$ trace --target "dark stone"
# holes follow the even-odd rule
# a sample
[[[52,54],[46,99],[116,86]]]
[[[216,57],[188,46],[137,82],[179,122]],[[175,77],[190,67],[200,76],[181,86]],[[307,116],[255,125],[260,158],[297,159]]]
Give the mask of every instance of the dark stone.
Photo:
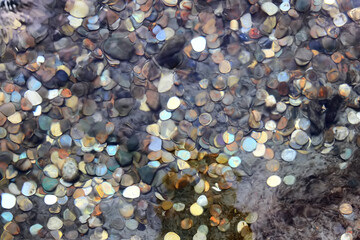
[[[12,162],[13,157],[12,153],[8,152],[1,151],[0,154],[0,162],[3,163],[4,163],[8,164]]]
[[[311,122],[310,132],[315,135],[319,135],[322,131],[324,128],[324,122],[321,118],[321,113],[322,109],[321,105],[317,102],[316,101],[312,101],[307,105],[307,109],[308,117]]]
[[[138,149],[139,145],[139,141],[136,135],[134,135],[130,137],[127,142],[127,147],[128,151],[133,152],[131,151],[136,151]]]
[[[182,52],[184,45],[186,41],[185,37],[176,35],[175,36],[166,41],[162,48],[161,48],[160,52],[156,58],[157,61],[161,66],[172,69],[179,65],[180,65],[183,60],[184,56]]]
[[[311,1],[309,0],[297,0],[295,5],[295,9],[300,12],[305,12],[309,10],[311,5]]]
[[[115,108],[119,113],[120,116],[124,116],[128,115],[130,111],[131,111],[134,106],[135,102],[133,98],[122,98],[115,101]]]
[[[118,150],[115,155],[115,159],[117,160],[121,167],[125,167],[131,165],[133,161],[133,157],[131,153],[120,150]]]
[[[104,49],[105,53],[109,55],[111,57],[122,61],[129,60],[130,60],[134,53],[135,49],[133,45],[128,38],[124,38],[113,35],[104,42]]]
[[[138,169],[138,172],[142,181],[147,184],[150,186],[153,180],[157,169],[156,168],[152,168],[146,165]]]
[[[331,100],[327,102],[326,107],[326,111],[325,118],[326,126],[329,126],[337,121],[337,113],[341,108],[343,101],[342,97],[339,95],[335,95]]]

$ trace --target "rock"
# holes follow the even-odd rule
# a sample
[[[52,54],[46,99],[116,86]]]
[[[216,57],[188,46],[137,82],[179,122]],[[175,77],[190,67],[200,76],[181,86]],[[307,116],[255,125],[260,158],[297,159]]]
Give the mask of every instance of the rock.
[[[119,116],[127,116],[132,109],[133,109],[135,102],[133,98],[122,98],[115,101],[115,109],[119,112]]]
[[[29,90],[25,92],[24,97],[34,106],[36,106],[42,103],[42,98],[37,92],[30,90]]]
[[[149,106],[151,110],[155,111],[159,110],[160,106],[160,97],[158,92],[151,90],[147,90],[146,93],[146,102],[148,106]]]
[[[352,9],[347,12],[348,16],[354,21],[359,21],[360,19],[360,7],[359,7]]]
[[[43,170],[44,174],[49,177],[52,178],[57,178],[59,175],[59,171],[57,167],[53,164],[50,164],[46,166]]]
[[[146,165],[138,169],[138,172],[142,181],[147,184],[150,185],[151,185],[152,181],[153,181],[155,174],[157,170],[156,168],[152,168]]]
[[[205,37],[201,36],[194,38],[191,40],[191,45],[194,51],[197,52],[201,52],[205,50],[206,46],[206,41]]]
[[[4,114],[7,117],[13,115],[16,111],[15,107],[13,103],[4,103],[0,105],[0,112]]]
[[[50,217],[47,223],[47,228],[50,230],[58,230],[62,228],[63,224],[62,220],[55,216],[54,217]]]
[[[11,209],[15,206],[16,202],[16,197],[13,195],[9,193],[2,193],[1,196],[1,207],[5,209]]]
[[[125,167],[131,165],[133,160],[133,155],[131,153],[123,151],[119,149],[116,154],[115,157],[116,159],[119,163],[121,167]]]
[[[296,10],[300,12],[305,12],[309,10],[311,5],[311,1],[309,0],[296,0],[295,7]]]
[[[250,13],[247,13],[245,14],[240,18],[241,24],[242,27],[248,29],[246,28],[251,28],[252,24],[252,20],[251,15]]]
[[[270,16],[275,15],[278,11],[279,10],[277,6],[271,2],[266,2],[261,5],[261,9],[267,14]]]
[[[122,61],[126,61],[131,59],[131,58],[134,54],[135,50],[134,46],[130,41],[128,38],[123,38],[118,36],[114,34],[104,42],[104,49],[105,53],[109,55],[111,57]]]
[[[126,188],[125,189],[123,192],[123,196],[126,198],[134,199],[139,197],[140,195],[140,189],[139,187],[134,185],[135,186],[130,186]]]
[[[309,63],[313,56],[313,53],[309,50],[305,48],[300,48],[296,51],[295,56],[295,61],[299,66],[303,66]]]
[[[186,41],[185,37],[183,36],[176,35],[165,42],[158,55],[156,58],[157,62],[162,66],[167,68],[172,69],[181,64],[181,61],[182,63],[184,57],[182,52],[184,45]]]
[[[58,184],[59,183],[57,179],[46,177],[42,180],[42,186],[45,191],[50,192],[54,190]]]
[[[151,142],[148,148],[151,151],[157,151],[161,150],[162,146],[162,140],[160,138],[153,136],[151,136]]]
[[[78,165],[76,161],[77,160],[71,159],[73,158],[68,158],[65,162],[63,167],[62,170],[62,177],[65,181],[70,182],[76,181],[79,176],[78,169]]]

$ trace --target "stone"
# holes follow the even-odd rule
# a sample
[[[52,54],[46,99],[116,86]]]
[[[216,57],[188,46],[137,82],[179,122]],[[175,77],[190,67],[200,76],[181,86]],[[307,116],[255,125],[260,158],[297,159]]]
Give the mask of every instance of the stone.
[[[356,8],[354,8],[352,9],[347,12],[348,16],[354,21],[355,21],[355,22],[360,20],[360,6]]]
[[[156,111],[161,107],[160,101],[160,97],[158,92],[151,90],[147,90],[146,93],[146,102],[149,107],[151,110]]]
[[[252,27],[252,21],[251,14],[249,13],[245,13],[240,19],[241,25],[243,28],[248,29]]]
[[[33,181],[27,181],[25,182],[24,183],[22,187],[21,192],[24,196],[30,196],[34,195],[37,189],[37,184]]]
[[[140,188],[138,186],[132,185],[134,186],[130,186],[124,189],[123,194],[124,197],[127,198],[134,199],[139,197],[140,195]]]
[[[122,116],[127,116],[132,109],[133,109],[135,102],[133,98],[121,98],[116,100],[114,105],[115,109],[119,112],[119,116],[124,117]]]
[[[52,178],[57,178],[59,175],[59,169],[53,164],[48,164],[43,170],[44,174],[49,177]]]
[[[47,223],[47,228],[50,230],[57,230],[61,229],[63,225],[63,221],[57,217],[55,216],[51,217],[50,217]]]
[[[205,37],[201,36],[194,38],[191,40],[191,45],[194,51],[199,52],[201,52],[205,50],[206,46],[206,41]]]
[[[9,193],[2,193],[1,196],[1,204],[2,208],[7,209],[11,209],[15,206],[16,202],[16,197],[13,195]]]
[[[76,160],[72,159],[73,158],[68,158],[65,162],[62,169],[62,177],[65,181],[70,182],[76,181],[79,176],[78,168],[78,164],[77,164]]]
[[[303,66],[309,63],[313,56],[313,53],[309,50],[305,48],[300,48],[296,51],[295,56],[295,61],[299,66]]]
[[[261,5],[261,9],[267,14],[270,16],[275,15],[278,11],[279,10],[277,6],[274,3],[270,2],[266,2]]]
[[[167,68],[172,69],[176,67],[182,63],[184,56],[182,52],[184,45],[186,41],[185,37],[177,35],[165,41],[165,44],[164,44],[156,58],[156,60],[159,64],[159,65]]]
[[[42,186],[45,191],[50,192],[54,190],[58,184],[59,183],[57,179],[46,177],[44,178],[43,178],[42,182]]]
[[[309,0],[296,0],[295,7],[296,10],[300,12],[305,12],[309,10],[311,5],[311,1]]]
[[[116,153],[115,158],[117,160],[121,167],[125,167],[131,165],[133,160],[133,157],[131,153],[123,151],[119,149]]]
[[[24,97],[34,106],[36,106],[42,103],[43,99],[42,98],[37,92],[30,90],[29,90],[24,93]]]
[[[127,38],[118,37],[118,36],[114,34],[104,42],[104,50],[106,54],[115,59],[117,59],[121,61],[126,61],[131,59],[131,58],[134,54],[135,50],[134,45],[130,42],[131,41]]]
[[[158,169],[154,168],[148,166],[144,166],[140,168],[139,167],[138,172],[140,177],[143,182],[149,185],[151,185],[152,182],[154,178],[155,174],[157,170]]]

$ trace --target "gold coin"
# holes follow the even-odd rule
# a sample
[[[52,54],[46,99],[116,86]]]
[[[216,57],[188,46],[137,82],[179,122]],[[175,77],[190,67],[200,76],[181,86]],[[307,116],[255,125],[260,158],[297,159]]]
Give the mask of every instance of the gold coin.
[[[339,209],[341,213],[341,214],[348,215],[352,213],[353,211],[353,209],[351,205],[347,203],[342,203],[344,204],[341,204]]]
[[[203,208],[199,205],[196,203],[195,203],[191,205],[190,208],[190,213],[194,216],[200,216],[203,212]]]
[[[267,180],[267,182],[268,186],[272,187],[276,187],[280,185],[281,181],[281,178],[280,177],[276,175],[274,175],[270,176]]]

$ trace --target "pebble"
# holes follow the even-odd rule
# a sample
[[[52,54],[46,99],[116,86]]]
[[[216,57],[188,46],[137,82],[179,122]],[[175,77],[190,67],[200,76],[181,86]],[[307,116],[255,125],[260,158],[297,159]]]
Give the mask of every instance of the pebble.
[[[208,200],[206,196],[204,195],[200,195],[197,200],[197,204],[202,207],[206,207],[208,204]]]
[[[55,216],[51,217],[50,217],[47,223],[47,228],[50,230],[58,230],[62,228],[63,227],[63,223],[61,219]]]
[[[25,182],[24,183],[22,187],[21,192],[24,196],[30,196],[34,195],[37,189],[37,184],[33,181],[27,181]]]
[[[197,52],[201,52],[205,50],[206,46],[206,38],[202,36],[198,36],[198,37],[192,39],[191,41],[191,45],[194,51]]]
[[[16,197],[13,195],[9,193],[2,193],[1,196],[1,204],[2,208],[7,209],[12,209],[16,204]]]
[[[24,93],[24,97],[34,106],[40,105],[41,104],[43,100],[42,97],[35,91],[29,90]]]
[[[333,130],[334,136],[336,140],[341,141],[345,140],[348,135],[349,135],[349,131],[347,127],[341,126],[337,126],[333,128]]]
[[[279,10],[277,6],[271,2],[266,2],[261,5],[261,9],[267,14],[270,16],[275,15],[278,11]]]
[[[123,194],[124,197],[127,198],[134,199],[139,197],[140,195],[140,189],[139,187],[134,185],[135,186],[130,186],[124,189]]]

